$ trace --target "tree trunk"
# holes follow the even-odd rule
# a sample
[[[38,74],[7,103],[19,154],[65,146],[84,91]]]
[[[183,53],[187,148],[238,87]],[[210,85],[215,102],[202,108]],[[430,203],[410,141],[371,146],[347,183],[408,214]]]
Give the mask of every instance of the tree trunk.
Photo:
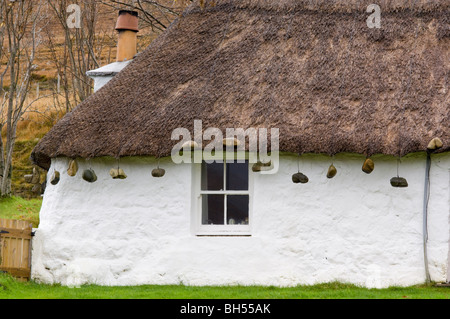
[[[0,134],[0,185],[4,184],[3,183],[4,175],[4,156],[3,141]],[[2,194],[0,191],[0,196],[2,196]],[[0,127],[0,132],[2,128],[3,127]]]
[[[11,195],[12,162],[13,156],[13,151],[16,140],[16,136],[17,124],[27,108],[24,106],[30,87],[30,81],[37,44],[37,25],[40,18],[41,1],[34,1],[6,2],[6,0],[0,0],[1,18],[3,24],[5,24],[6,35],[8,39],[8,46],[9,56],[7,68],[9,67],[10,85],[9,89],[5,94],[1,106],[7,105],[6,112],[0,112],[0,116],[5,116],[6,120],[0,119],[0,196],[7,196]],[[6,130],[5,143],[3,143],[2,129],[6,123]],[[25,37],[28,33],[31,33],[31,37]],[[2,73],[2,82],[5,73]],[[31,26],[27,29],[25,26]]]

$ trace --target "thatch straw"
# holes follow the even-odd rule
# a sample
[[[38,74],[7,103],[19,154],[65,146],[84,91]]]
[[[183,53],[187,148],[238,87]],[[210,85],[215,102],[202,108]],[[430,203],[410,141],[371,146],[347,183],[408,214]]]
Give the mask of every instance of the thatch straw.
[[[368,29],[366,7],[373,1],[315,1],[223,0],[213,3],[207,0],[204,9],[194,4],[123,71],[105,86],[62,119],[39,143],[32,154],[32,159],[41,167],[48,168],[50,159],[59,156],[75,157],[122,156],[168,156],[175,142],[169,140],[173,129],[183,127],[192,131],[195,118],[203,121],[203,127],[232,128],[280,128],[280,151],[299,153],[326,153],[353,152],[370,156],[377,153],[399,155],[425,150],[432,137],[439,137],[444,143],[443,151],[450,151],[449,77],[450,63],[450,24],[449,1],[378,1],[382,9],[382,29]]]

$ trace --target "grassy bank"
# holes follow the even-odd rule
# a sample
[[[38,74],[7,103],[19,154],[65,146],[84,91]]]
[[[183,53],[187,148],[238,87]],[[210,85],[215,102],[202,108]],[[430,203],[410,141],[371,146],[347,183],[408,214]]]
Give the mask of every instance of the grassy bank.
[[[64,287],[59,285],[45,285],[32,282],[21,283],[6,275],[0,275],[0,299],[133,299],[450,299],[450,289],[430,286],[418,286],[403,288],[373,289],[362,288],[351,285],[336,283],[324,284],[312,286],[302,286],[289,288],[261,287],[252,286],[248,287],[236,286],[212,287],[166,286],[103,287],[92,285],[75,288]]]
[[[39,224],[39,213],[42,202],[42,198],[37,198],[28,200],[18,197],[9,197],[5,198],[0,198],[0,218],[9,219],[13,219],[29,221],[36,228]]]

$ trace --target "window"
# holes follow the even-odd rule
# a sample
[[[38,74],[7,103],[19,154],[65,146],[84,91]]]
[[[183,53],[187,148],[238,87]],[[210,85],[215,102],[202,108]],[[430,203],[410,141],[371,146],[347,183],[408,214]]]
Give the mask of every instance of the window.
[[[197,184],[198,192],[198,203],[194,213],[196,214],[197,234],[202,235],[250,235],[250,208],[251,204],[250,191],[250,180],[249,165],[248,161],[243,162],[233,161],[235,162],[217,161],[210,164],[203,162],[197,170],[196,174],[199,181]]]

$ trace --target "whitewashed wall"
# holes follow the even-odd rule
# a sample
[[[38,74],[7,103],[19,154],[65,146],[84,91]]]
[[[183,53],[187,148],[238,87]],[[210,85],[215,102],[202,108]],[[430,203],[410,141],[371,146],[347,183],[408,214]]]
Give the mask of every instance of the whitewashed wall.
[[[360,171],[364,157],[353,155],[337,155],[334,162],[339,174],[330,181],[325,177],[330,161],[329,157],[305,154],[300,161],[300,170],[310,178],[309,184],[292,184],[291,175],[297,171],[297,156],[282,156],[279,173],[275,175],[254,175],[252,237],[196,237],[191,230],[191,198],[192,170],[190,165],[173,165],[168,158],[160,162],[167,175],[161,179],[151,178],[151,171],[156,165],[155,159],[135,158],[122,159],[121,166],[129,177],[125,180],[111,180],[108,170],[116,165],[114,159],[98,159],[90,161],[99,179],[91,185],[82,180],[80,172],[88,166],[84,160],[79,161],[80,169],[76,177],[70,177],[66,174],[68,159],[53,160],[50,175],[55,168],[62,173],[60,184],[47,186],[40,218],[41,222],[33,242],[32,277],[38,281],[68,285],[91,283],[106,285],[171,284],[208,285],[227,285],[231,284],[288,286],[336,281],[346,282],[373,287],[401,286],[423,283],[425,279],[422,239],[422,211],[426,154],[416,154],[403,159],[400,169],[400,175],[407,178],[410,187],[405,189],[393,189],[388,182],[396,173],[396,158],[375,156],[375,170],[370,176]],[[449,188],[450,154],[433,155],[431,174],[431,194],[429,206],[429,262],[432,281],[446,281],[449,243],[450,192]]]

